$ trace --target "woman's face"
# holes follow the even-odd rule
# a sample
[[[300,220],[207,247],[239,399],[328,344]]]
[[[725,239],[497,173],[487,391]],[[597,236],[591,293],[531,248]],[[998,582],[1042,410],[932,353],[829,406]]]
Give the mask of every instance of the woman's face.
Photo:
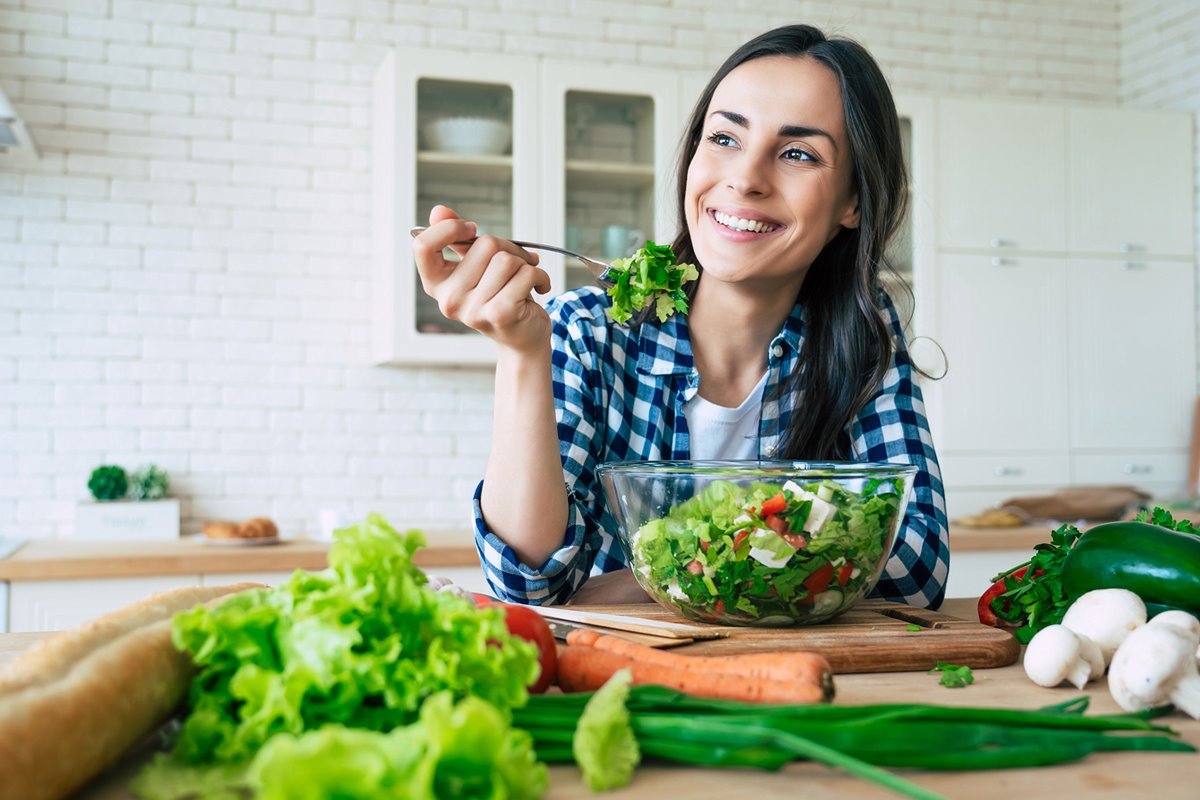
[[[765,282],[767,287],[802,279],[812,261],[841,228],[858,225],[857,200],[839,85],[833,71],[809,57],[772,56],[755,59],[733,69],[716,88],[701,130],[701,140],[688,168],[684,210],[696,256],[708,277],[727,282]]]

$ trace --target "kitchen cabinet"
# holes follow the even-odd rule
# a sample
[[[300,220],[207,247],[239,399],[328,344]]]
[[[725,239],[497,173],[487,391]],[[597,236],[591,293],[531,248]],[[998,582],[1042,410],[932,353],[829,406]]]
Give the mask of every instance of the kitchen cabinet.
[[[1069,196],[1072,200],[1068,207],[1068,247],[1072,252],[1117,255],[1124,257],[1177,256],[1191,260],[1194,248],[1193,234],[1195,174],[1192,168],[1192,119],[1190,114],[1121,108],[1071,108],[1067,110]]]
[[[484,234],[557,244],[611,260],[640,247],[646,238],[669,242],[674,232],[670,174],[680,119],[679,76],[674,70],[591,66],[572,61],[504,55],[467,55],[409,49],[389,52],[374,76],[373,161],[374,195],[372,360],[379,364],[490,365],[496,360],[492,341],[442,317],[435,302],[423,292],[412,258],[409,227],[427,222],[430,209],[440,202],[479,223]],[[511,129],[511,146],[501,153],[452,152],[428,135],[431,121],[468,115],[499,120]],[[542,265],[550,275],[553,294],[591,281],[591,274],[561,257],[542,252]]]
[[[1066,244],[1067,177],[1063,169],[1066,129],[1063,109],[988,99],[944,98],[937,100],[937,240],[939,248],[1008,251],[1064,251]]]
[[[1195,338],[1191,118],[1186,114],[1009,103],[996,113],[992,102],[937,100],[938,174],[934,336],[946,350],[950,375],[926,393],[952,515],[970,513],[1016,495],[1045,493],[1069,484],[1132,484],[1161,497],[1182,492],[1195,384]],[[1117,155],[1136,147],[1136,168],[1123,168]]]
[[[58,631],[78,625],[142,599],[154,593],[182,587],[199,585],[200,575],[170,575],[95,579],[41,580],[13,582],[10,588],[8,626],[8,632]]]

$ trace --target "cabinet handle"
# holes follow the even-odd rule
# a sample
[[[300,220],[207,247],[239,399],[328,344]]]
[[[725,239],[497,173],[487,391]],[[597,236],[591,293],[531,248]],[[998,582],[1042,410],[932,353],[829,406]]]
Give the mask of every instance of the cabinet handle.
[[[1000,257],[992,257],[990,262],[993,267],[1008,266],[1014,265],[1018,262],[1016,259]]]
[[[1123,472],[1126,474],[1150,474],[1153,470],[1152,466],[1147,464],[1136,464],[1131,463],[1123,465]]]
[[[1119,247],[1119,251],[1122,253],[1143,252],[1146,250],[1146,246],[1138,243],[1130,243],[1122,243]]]
[[[997,237],[990,240],[990,246],[994,248],[1015,246],[1015,242]]]
[[[994,472],[995,476],[1000,477],[1007,477],[1021,475],[1024,471],[1019,467],[1002,465],[995,467]]]
[[[1136,270],[1141,270],[1146,269],[1147,265],[1145,262],[1127,261],[1122,261],[1121,264],[1122,269],[1131,271]]]

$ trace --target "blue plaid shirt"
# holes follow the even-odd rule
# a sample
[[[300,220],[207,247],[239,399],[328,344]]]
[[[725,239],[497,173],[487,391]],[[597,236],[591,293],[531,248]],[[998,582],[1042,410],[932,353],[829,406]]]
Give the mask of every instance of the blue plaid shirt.
[[[552,372],[560,450],[569,501],[569,519],[561,547],[537,568],[522,564],[514,551],[486,527],[480,504],[482,481],[474,494],[475,540],[486,577],[497,596],[507,601],[540,605],[566,602],[588,577],[627,567],[595,470],[603,461],[689,459],[691,447],[683,407],[698,391],[699,375],[694,366],[686,317],[677,314],[661,325],[652,321],[633,331],[612,324],[605,315],[610,301],[600,288],[587,287],[557,296],[546,306],[552,318]],[[889,300],[884,307],[898,348],[880,389],[847,430],[855,460],[912,464],[919,468],[905,519],[873,596],[936,609],[942,603],[949,561],[948,533],[942,478],[896,310]],[[803,309],[798,303],[768,348],[768,374],[760,424],[759,457],[772,458],[785,430],[789,409],[780,403],[778,385],[797,368],[804,332]]]

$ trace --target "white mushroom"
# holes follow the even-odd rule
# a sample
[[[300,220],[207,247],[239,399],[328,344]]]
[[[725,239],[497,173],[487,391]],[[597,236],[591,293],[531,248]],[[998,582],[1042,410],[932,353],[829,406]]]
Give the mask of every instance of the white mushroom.
[[[1106,665],[1110,663],[1114,654],[1124,639],[1133,631],[1147,622],[1147,612],[1144,602],[1134,592],[1124,589],[1111,588],[1089,591],[1078,598],[1068,609],[1061,624],[1076,633],[1092,640],[1099,647]]]
[[[1091,680],[1103,674],[1105,665],[1100,651],[1096,644],[1089,639],[1074,632],[1062,625],[1049,625],[1038,632],[1029,643],[1025,652],[1023,665],[1026,673],[1033,682],[1044,687],[1054,687],[1066,680],[1080,690]]]
[[[1187,633],[1200,640],[1200,619],[1190,613],[1180,610],[1169,610],[1160,613],[1148,621],[1147,625],[1171,625],[1182,629]],[[1196,658],[1200,661],[1200,646],[1197,647]]]
[[[1121,645],[1111,663],[1109,674],[1110,693],[1120,706],[1127,711],[1136,711],[1172,703],[1190,716],[1200,719],[1200,675],[1194,655],[1200,638],[1177,626],[1167,623],[1142,626],[1130,634]]]

